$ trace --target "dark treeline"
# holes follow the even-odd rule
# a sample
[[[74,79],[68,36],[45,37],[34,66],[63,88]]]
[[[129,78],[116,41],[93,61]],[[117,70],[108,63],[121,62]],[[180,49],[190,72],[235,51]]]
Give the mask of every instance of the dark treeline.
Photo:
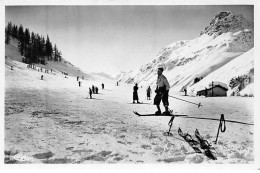
[[[55,43],[54,48],[50,40],[48,34],[46,40],[42,35],[41,37],[38,33],[30,32],[28,28],[24,29],[22,25],[18,26],[9,22],[8,21],[8,25],[5,28],[5,43],[8,44],[10,43],[11,37],[15,38],[19,41],[18,46],[20,54],[24,57],[23,62],[28,64],[33,63],[37,63],[46,64],[48,60],[49,61],[61,61],[61,53],[58,49]]]

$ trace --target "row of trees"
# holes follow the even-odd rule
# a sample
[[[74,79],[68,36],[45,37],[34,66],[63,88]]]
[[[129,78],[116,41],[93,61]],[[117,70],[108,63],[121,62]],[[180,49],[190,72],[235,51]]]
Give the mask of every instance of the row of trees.
[[[240,91],[246,87],[246,85],[248,85],[251,81],[250,82],[251,78],[250,75],[240,75],[242,76],[234,77],[232,78],[229,84],[229,85],[231,88],[232,89],[236,87],[238,87],[239,92]]]
[[[60,52],[55,43],[54,47],[50,40],[48,34],[46,39],[38,34],[33,32],[30,32],[28,28],[24,29],[23,25],[18,26],[9,22],[8,23],[5,29],[5,43],[8,44],[10,43],[11,37],[15,38],[19,41],[18,45],[19,51],[23,57],[24,57],[23,62],[28,63],[37,63],[46,64],[46,61],[61,61],[62,55],[61,57],[61,52]]]

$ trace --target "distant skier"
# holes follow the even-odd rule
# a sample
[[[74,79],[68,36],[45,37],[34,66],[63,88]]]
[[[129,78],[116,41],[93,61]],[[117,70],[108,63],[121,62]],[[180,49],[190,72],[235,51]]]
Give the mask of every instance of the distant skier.
[[[187,88],[186,87],[184,88],[185,96],[187,96]]]
[[[41,80],[43,80],[43,75],[41,75]]]
[[[95,88],[93,84],[92,87],[92,93],[95,94]]]
[[[162,74],[164,69],[162,65],[159,65],[158,68],[157,75],[158,73],[157,83],[157,87],[155,91],[156,93],[156,95],[154,99],[154,103],[157,107],[158,111],[155,112],[156,115],[160,115],[161,113],[160,105],[161,99],[163,103],[165,108],[165,112],[162,113],[167,115],[171,113],[169,112],[168,108],[169,104],[168,99],[168,95],[170,87],[169,83],[166,77]]]
[[[117,80],[117,87],[119,85]]]
[[[79,80],[79,76],[77,76],[77,82]]]
[[[138,104],[139,102],[140,104],[138,96],[138,91],[137,93],[138,89],[138,85],[137,82],[133,88],[134,92],[133,90],[133,102],[134,104],[136,99]]]
[[[102,91],[104,88],[104,84],[102,82],[101,87],[102,85]]]
[[[151,90],[150,85],[147,90],[147,100],[150,100]]]
[[[78,81],[79,85],[80,88],[81,86],[81,81]]]
[[[92,99],[92,90],[89,86],[89,91],[90,99]]]
[[[96,89],[95,93],[98,94],[98,87],[95,87],[95,91]]]

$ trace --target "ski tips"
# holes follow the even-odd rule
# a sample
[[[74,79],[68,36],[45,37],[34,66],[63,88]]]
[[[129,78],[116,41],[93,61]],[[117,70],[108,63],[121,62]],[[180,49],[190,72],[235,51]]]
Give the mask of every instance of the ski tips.
[[[137,112],[135,111],[134,111],[133,112],[133,113],[139,116],[141,115]]]

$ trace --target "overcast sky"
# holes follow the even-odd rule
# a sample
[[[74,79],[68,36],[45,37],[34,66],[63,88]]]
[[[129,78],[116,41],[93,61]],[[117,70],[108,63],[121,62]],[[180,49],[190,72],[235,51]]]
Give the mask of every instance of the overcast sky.
[[[221,11],[230,11],[236,14],[243,14],[248,20],[254,21],[253,13],[254,11],[253,6],[197,6],[191,6],[187,5],[183,6],[157,6],[133,6],[127,5],[125,6],[6,6],[5,19],[5,24],[9,21],[19,26],[20,24],[34,32],[47,37],[47,33],[51,41],[55,44],[62,53],[63,57],[86,72],[104,72],[110,74],[114,74],[123,71],[127,71],[138,68],[142,65],[156,58],[157,53],[165,46],[175,41],[182,40],[188,40],[196,38],[203,29],[209,25],[215,14]]]

